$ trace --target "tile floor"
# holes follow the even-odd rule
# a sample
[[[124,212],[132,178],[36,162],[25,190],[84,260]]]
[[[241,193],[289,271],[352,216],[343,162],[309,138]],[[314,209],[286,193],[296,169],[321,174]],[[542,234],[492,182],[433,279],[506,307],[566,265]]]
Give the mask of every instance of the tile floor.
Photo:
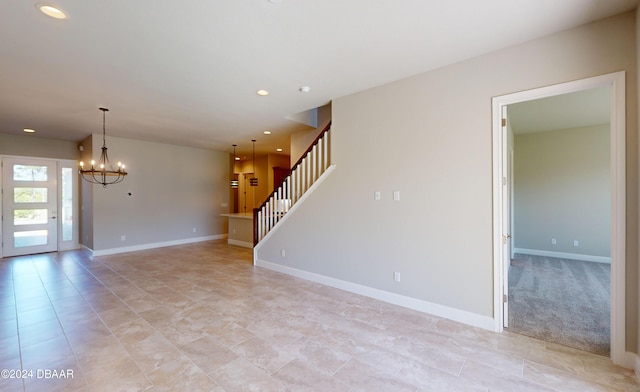
[[[640,387],[632,372],[611,365],[607,358],[509,333],[496,334],[252,266],[250,250],[229,246],[218,241],[94,258],[85,250],[0,259],[0,369],[14,369],[0,379],[0,391],[420,391],[639,391]]]

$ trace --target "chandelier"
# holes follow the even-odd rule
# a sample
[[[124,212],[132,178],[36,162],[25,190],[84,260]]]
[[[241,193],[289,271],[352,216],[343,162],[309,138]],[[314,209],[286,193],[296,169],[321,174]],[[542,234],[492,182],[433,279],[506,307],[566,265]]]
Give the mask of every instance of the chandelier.
[[[117,169],[114,169],[109,160],[107,151],[106,140],[106,128],[105,124],[106,120],[106,112],[110,110],[102,107],[98,109],[103,112],[103,143],[102,150],[99,161],[91,160],[90,165],[91,165],[90,169],[85,169],[84,162],[79,161],[80,168],[79,172],[84,180],[94,184],[101,184],[105,189],[108,185],[122,182],[127,174],[125,167],[121,162],[117,162]]]

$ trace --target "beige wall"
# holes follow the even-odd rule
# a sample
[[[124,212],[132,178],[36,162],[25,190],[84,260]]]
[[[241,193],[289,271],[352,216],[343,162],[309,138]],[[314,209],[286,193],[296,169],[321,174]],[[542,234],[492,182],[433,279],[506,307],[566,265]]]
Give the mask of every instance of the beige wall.
[[[317,114],[318,116],[318,128],[299,131],[295,133],[291,136],[291,151],[290,166],[295,165],[300,158],[307,150],[311,144],[331,120],[332,116],[332,107],[330,102],[328,104],[318,108]]]
[[[51,139],[40,138],[35,135],[13,135],[0,133],[0,154],[8,155],[49,158],[56,159],[68,159],[73,160],[78,159],[79,153],[76,142]]]
[[[144,245],[227,234],[227,220],[219,215],[228,211],[229,195],[229,153],[120,138],[110,137],[107,141],[110,159],[114,162],[121,161],[126,164],[129,174],[122,183],[104,188],[100,185],[89,185],[92,195],[83,199],[83,211],[93,211],[91,219],[83,219],[93,227],[83,227],[82,241],[87,241],[86,234],[93,232],[92,249],[102,251],[111,249]],[[99,156],[101,146],[94,143],[93,148],[85,145],[85,151],[93,151],[93,157]],[[94,135],[94,140],[101,140],[101,135]],[[126,241],[120,241],[123,234]]]
[[[517,249],[554,252],[610,258],[611,208],[609,124],[597,126],[515,135],[514,173],[515,213],[514,242]],[[574,239],[579,241],[579,247],[573,245]],[[558,241],[555,245],[551,244],[552,237]]]
[[[78,180],[79,188],[80,216],[80,234],[79,239],[80,243],[90,249],[94,249],[94,245],[93,241],[94,237],[93,228],[93,193],[94,185],[80,179]],[[92,149],[94,135],[90,135],[79,144],[83,146],[83,150],[80,154],[78,160],[88,163],[93,159],[94,155]]]
[[[332,156],[336,167],[330,176],[258,250],[259,259],[487,317],[493,314],[492,185],[492,134],[491,103],[492,97],[568,81],[625,70],[627,95],[627,323],[627,348],[633,352],[637,349],[638,217],[638,188],[635,14],[629,13],[614,17],[335,100],[333,104]],[[393,271],[402,272],[402,282],[393,282]],[[392,191],[401,191],[400,201],[392,201]],[[381,191],[382,200],[374,202],[374,191]],[[286,249],[286,257],[281,256],[280,249]]]

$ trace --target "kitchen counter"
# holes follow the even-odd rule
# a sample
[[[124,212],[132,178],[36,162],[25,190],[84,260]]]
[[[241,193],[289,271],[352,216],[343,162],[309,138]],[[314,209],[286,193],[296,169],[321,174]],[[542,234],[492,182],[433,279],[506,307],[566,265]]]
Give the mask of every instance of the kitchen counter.
[[[227,244],[238,246],[249,248],[253,248],[253,213],[230,213],[228,214],[221,214],[221,216],[228,217],[229,221],[228,228],[228,237]]]

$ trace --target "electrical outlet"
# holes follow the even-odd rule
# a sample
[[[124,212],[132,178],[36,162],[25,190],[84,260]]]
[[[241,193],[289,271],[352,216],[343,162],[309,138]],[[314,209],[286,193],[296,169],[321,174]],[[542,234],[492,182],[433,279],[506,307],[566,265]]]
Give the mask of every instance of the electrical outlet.
[[[551,239],[551,244],[554,245],[556,245],[557,244],[557,240],[554,238]]]
[[[395,282],[400,282],[401,278],[401,276],[400,272],[394,272],[393,277]]]
[[[282,257],[286,257],[286,253],[285,249],[281,249],[281,255]]]
[[[374,191],[374,200],[378,201],[381,200],[381,193],[380,191],[376,191],[375,193]]]
[[[196,232],[196,228],[194,226],[193,230],[194,234]]]
[[[573,242],[573,246],[576,247],[580,246],[579,245],[579,241],[578,240],[574,240]]]
[[[126,241],[126,236],[125,235],[121,235],[120,240],[122,241]]]

